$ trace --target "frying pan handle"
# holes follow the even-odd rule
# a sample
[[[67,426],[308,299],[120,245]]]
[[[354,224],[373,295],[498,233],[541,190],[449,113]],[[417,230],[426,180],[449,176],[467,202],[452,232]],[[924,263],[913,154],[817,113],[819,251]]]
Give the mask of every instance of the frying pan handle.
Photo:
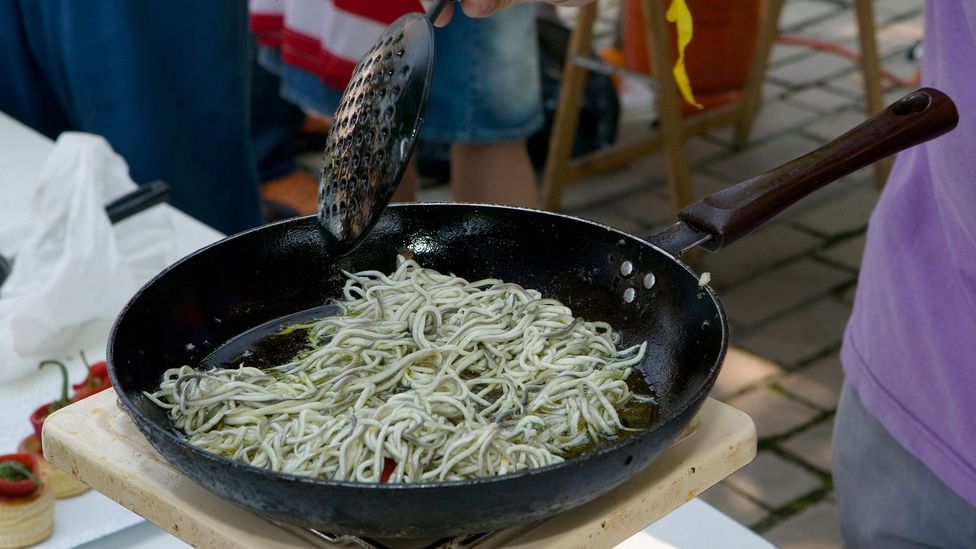
[[[905,96],[853,129],[810,153],[755,177],[710,195],[678,212],[678,218],[694,228],[710,234],[711,238],[700,245],[711,251],[717,250],[747,235],[808,194],[848,174],[898,152],[939,136],[953,129],[958,121],[957,110],[952,100],[940,91],[930,88],[923,88]]]

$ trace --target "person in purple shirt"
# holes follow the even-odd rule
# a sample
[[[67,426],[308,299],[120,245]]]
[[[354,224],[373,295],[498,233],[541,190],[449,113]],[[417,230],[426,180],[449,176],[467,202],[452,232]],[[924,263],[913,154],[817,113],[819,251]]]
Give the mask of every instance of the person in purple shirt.
[[[853,312],[847,327],[841,355],[846,377],[836,420],[833,451],[834,482],[845,544],[854,547],[976,547],[976,1],[927,0],[925,7],[924,55],[922,71],[924,84],[941,90],[955,100],[960,116],[956,130],[900,154],[870,222]]]

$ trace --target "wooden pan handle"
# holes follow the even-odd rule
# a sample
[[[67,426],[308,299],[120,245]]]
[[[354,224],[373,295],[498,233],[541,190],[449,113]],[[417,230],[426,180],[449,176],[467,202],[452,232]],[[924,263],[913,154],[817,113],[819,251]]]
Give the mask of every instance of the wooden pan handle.
[[[701,246],[711,251],[717,250],[747,235],[802,198],[825,185],[888,156],[941,135],[953,129],[959,120],[953,100],[939,90],[924,88],[907,95],[853,129],[810,153],[755,177],[710,195],[678,212],[678,218],[695,228],[712,234],[712,238]]]

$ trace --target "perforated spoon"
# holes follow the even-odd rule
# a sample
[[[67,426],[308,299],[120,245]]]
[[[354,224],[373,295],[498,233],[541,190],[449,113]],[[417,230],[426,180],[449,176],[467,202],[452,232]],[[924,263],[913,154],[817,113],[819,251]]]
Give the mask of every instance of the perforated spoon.
[[[340,101],[326,142],[323,166],[320,172],[318,221],[325,241],[337,255],[346,253],[354,248],[371,229],[392,197],[407,167],[423,118],[432,77],[434,44],[433,24],[448,0],[437,0],[426,15],[415,13],[404,15],[391,24],[357,65]]]

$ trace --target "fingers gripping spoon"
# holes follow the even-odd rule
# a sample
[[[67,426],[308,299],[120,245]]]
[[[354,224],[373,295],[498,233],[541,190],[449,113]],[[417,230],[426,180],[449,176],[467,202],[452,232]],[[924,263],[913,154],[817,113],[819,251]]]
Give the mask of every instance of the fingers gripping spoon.
[[[353,249],[374,225],[389,202],[407,167],[423,118],[432,75],[434,46],[433,24],[448,0],[437,0],[426,15],[413,13],[402,16],[390,25],[358,63],[340,101],[326,142],[323,166],[320,172],[318,222],[327,244],[339,255]]]

